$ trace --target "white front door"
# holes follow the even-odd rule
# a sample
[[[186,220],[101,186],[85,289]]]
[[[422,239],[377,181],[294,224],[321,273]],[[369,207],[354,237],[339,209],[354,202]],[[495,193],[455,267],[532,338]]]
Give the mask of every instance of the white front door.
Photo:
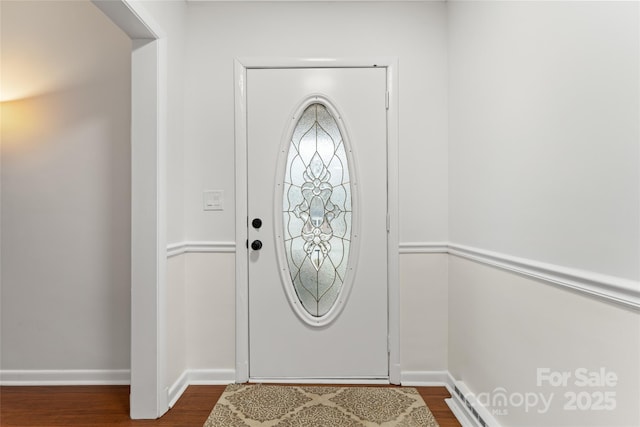
[[[248,189],[249,377],[253,379],[311,379],[388,378],[387,185],[386,68],[353,68],[247,69]]]

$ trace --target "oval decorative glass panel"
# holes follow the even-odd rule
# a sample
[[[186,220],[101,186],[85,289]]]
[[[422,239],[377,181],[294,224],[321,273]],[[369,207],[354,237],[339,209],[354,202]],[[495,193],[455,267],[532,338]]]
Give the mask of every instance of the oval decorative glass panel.
[[[316,99],[304,108],[290,134],[284,177],[283,201],[282,205],[284,246],[291,285],[300,304],[309,315],[316,319],[327,315],[336,304],[345,287],[352,243],[352,191],[349,166],[351,154],[339,125],[331,111],[336,111]],[[291,297],[293,292],[287,292]]]

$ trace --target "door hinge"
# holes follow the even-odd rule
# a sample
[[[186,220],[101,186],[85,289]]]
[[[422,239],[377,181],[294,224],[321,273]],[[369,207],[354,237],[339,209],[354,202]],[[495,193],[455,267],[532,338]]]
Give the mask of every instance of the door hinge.
[[[386,91],[385,98],[385,107],[388,111],[389,108],[390,102],[390,92],[388,91]]]

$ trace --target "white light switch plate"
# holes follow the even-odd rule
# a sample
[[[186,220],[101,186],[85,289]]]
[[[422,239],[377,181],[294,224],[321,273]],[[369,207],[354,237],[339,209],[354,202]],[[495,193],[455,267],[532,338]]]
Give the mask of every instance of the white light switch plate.
[[[205,190],[203,193],[203,209],[206,211],[219,211],[223,210],[224,206],[224,190]]]

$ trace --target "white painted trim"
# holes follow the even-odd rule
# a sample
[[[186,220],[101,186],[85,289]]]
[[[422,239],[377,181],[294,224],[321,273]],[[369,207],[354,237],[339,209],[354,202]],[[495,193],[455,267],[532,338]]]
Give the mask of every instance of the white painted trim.
[[[447,371],[447,388],[452,395],[454,392],[454,386],[456,381],[455,379],[449,371]]]
[[[168,408],[164,383],[165,373],[165,332],[166,308],[165,304],[166,274],[164,195],[165,191],[164,179],[165,169],[164,159],[165,135],[162,103],[163,105],[164,82],[161,64],[166,47],[165,40],[150,41],[138,39],[133,41],[132,68],[132,202],[131,289],[131,379],[130,414],[133,419],[154,419],[165,413]]]
[[[280,57],[240,57],[235,60],[245,69],[298,68],[351,68],[378,67],[388,67],[397,63],[397,58],[393,57],[382,57],[338,58],[328,57],[302,58]]]
[[[236,253],[236,243],[231,241],[184,241],[172,243],[167,245],[167,256],[168,258],[186,253]],[[399,254],[424,253],[449,253],[449,246],[447,242],[402,242],[397,245]]]
[[[591,272],[554,265],[471,247],[445,242],[403,242],[396,245],[390,242],[390,253],[394,251],[391,247],[398,247],[398,254],[449,254],[519,274],[559,286],[569,288],[604,300],[613,302],[636,309],[640,309],[640,282]],[[167,248],[167,258],[185,253],[234,253],[237,249],[234,242],[193,241],[170,244]],[[394,275],[389,271],[390,278]],[[392,268],[397,270],[397,265]]]
[[[132,39],[132,87],[131,148],[132,152],[131,173],[131,266],[131,371],[130,416],[135,419],[156,419],[168,410],[166,380],[166,239],[166,171],[167,107],[168,90],[167,85],[167,41],[166,34],[140,2],[131,0],[103,1],[95,0],[94,4]]]
[[[130,0],[122,0],[118,1],[108,0],[92,0],[92,3],[95,5],[133,40],[140,39],[147,39],[152,40],[165,37],[166,35],[162,29],[148,12],[147,10]]]
[[[188,371],[189,385],[222,385],[235,383],[236,373],[234,369],[191,369]]]
[[[169,408],[172,408],[186,390],[189,385],[188,376],[188,372],[189,371],[185,370],[176,381],[174,384],[169,387],[168,392],[168,396]]]
[[[401,378],[400,347],[400,295],[399,272],[399,255],[397,251],[400,235],[399,190],[399,62],[397,57],[375,59],[377,65],[387,66],[387,90],[389,94],[389,107],[387,113],[387,212],[389,216],[389,227],[387,239],[388,279],[388,334],[389,368],[389,381],[393,384],[400,384]]]
[[[440,253],[446,253],[483,264],[508,271],[558,286],[568,288],[603,300],[620,304],[638,310],[640,309],[640,282],[632,280],[536,261],[449,242],[404,242],[399,245],[399,254]]]
[[[0,371],[0,385],[5,386],[46,386],[101,385],[130,385],[130,370],[124,370],[4,370]]]
[[[387,378],[283,378],[261,377],[253,377],[249,379],[251,383],[267,383],[290,384],[334,384],[357,385],[365,385],[369,384],[374,385],[386,385],[391,384]]]
[[[168,395],[169,407],[173,407],[182,395],[190,385],[224,385],[234,383],[236,375],[235,370],[231,369],[186,369],[180,376],[172,386],[168,390]]]
[[[237,59],[234,62],[234,85],[235,107],[234,115],[235,125],[235,190],[236,212],[235,231],[237,256],[235,257],[236,275],[236,376],[236,382],[243,383],[249,380],[249,323],[248,300],[248,250],[246,246],[242,246],[242,242],[248,242],[247,167],[247,121],[246,110],[247,106],[246,91],[247,64],[251,60],[245,60],[244,63]]]
[[[236,246],[235,242],[198,241],[185,241],[167,245],[167,258],[169,258],[187,253],[236,253]]]
[[[417,2],[419,3],[424,2],[428,3],[437,2],[444,2],[449,0],[348,0],[354,2],[381,2],[396,1]],[[187,3],[196,3],[194,4],[205,2],[224,2],[230,0],[186,0]],[[310,2],[317,1],[319,0],[275,0],[279,2]],[[256,2],[274,1],[274,0],[233,0],[236,2],[249,2],[258,1]],[[346,0],[324,0],[330,2],[341,2]]]
[[[332,68],[382,67],[387,68],[387,90],[390,95],[389,108],[387,114],[387,163],[388,171],[387,206],[390,228],[388,235],[388,331],[389,353],[389,381],[394,384],[400,384],[400,369],[399,262],[397,249],[399,242],[399,136],[398,57],[338,58],[267,58],[253,57],[251,58],[237,58],[234,62],[235,113],[235,151],[236,179],[235,183],[236,195],[236,249],[243,249],[242,243],[247,240],[247,172],[246,168],[247,152],[246,69],[251,68]],[[247,253],[243,251],[236,259],[236,382],[246,382],[249,378],[248,265]]]
[[[640,282],[596,273],[549,264],[461,245],[449,243],[448,252],[453,255],[512,272],[563,287],[569,288],[604,300],[621,304],[636,309],[640,309]]]
[[[406,386],[446,386],[450,393],[452,392],[454,383],[448,371],[401,371],[401,385]]]
[[[410,254],[433,253],[448,253],[449,247],[448,242],[406,242],[404,243],[400,243],[398,249],[400,254]]]

